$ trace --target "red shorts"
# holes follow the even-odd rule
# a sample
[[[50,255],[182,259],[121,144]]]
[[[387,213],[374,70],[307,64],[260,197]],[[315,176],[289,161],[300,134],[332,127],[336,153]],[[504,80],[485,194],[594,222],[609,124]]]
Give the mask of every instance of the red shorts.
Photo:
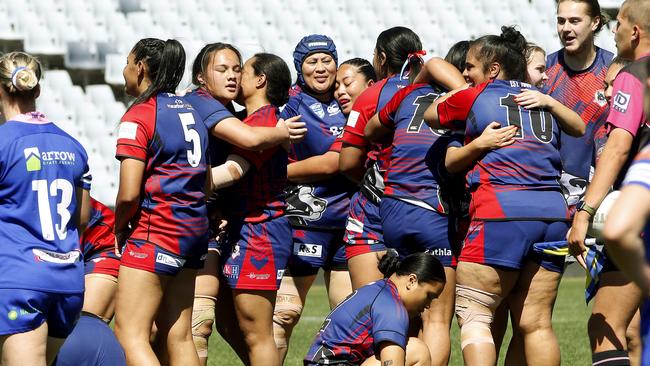
[[[152,243],[135,239],[129,239],[124,247],[121,260],[121,265],[162,275],[168,275],[173,276],[179,273],[183,268],[192,269],[199,269],[203,268],[203,264],[207,253],[192,257],[183,257],[165,250]]]
[[[115,253],[113,248],[106,248],[102,250],[84,258],[84,275],[93,274],[104,274],[113,276],[117,278],[119,273],[120,259]]]

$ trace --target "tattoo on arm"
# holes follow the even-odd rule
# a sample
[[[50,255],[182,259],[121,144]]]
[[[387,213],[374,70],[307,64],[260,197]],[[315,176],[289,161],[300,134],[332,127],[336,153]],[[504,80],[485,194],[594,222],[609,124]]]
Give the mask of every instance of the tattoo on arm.
[[[394,364],[393,360],[385,360],[387,361],[383,361],[382,366],[389,366],[394,365]]]

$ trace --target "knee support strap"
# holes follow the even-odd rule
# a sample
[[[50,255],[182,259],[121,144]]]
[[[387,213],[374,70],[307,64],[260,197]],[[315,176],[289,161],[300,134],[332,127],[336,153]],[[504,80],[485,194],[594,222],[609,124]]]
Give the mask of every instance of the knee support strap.
[[[294,294],[285,293],[281,294],[278,294],[273,316],[274,337],[278,348],[287,348],[287,338],[286,334],[290,334],[292,329],[297,323],[301,315],[303,308],[299,296]]]
[[[455,310],[459,325],[461,329],[461,349],[464,349],[467,345],[481,343],[494,343],[491,333],[490,327],[493,319],[494,313],[501,300],[499,295],[494,294],[462,285],[456,285],[456,303]]]
[[[195,297],[192,312],[192,334],[197,353],[200,358],[204,358],[208,356],[208,340],[211,334],[215,318],[215,303],[216,299],[209,297]]]

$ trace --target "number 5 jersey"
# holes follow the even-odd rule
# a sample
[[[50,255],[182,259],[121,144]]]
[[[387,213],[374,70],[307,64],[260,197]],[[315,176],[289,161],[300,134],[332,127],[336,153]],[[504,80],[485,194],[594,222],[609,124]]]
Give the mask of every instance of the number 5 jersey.
[[[146,164],[144,174],[140,208],[131,223],[133,231],[130,236],[131,240],[148,242],[174,254],[185,257],[200,255],[207,251],[207,234],[208,224],[204,193],[206,181],[208,134],[207,128],[192,106],[182,97],[166,93],[161,93],[145,102],[132,106],[122,118],[118,134],[116,158],[120,159],[129,158],[142,161]]]
[[[32,113],[20,115],[0,126],[0,133],[3,137],[0,144],[0,288],[27,289],[58,293],[81,293],[84,287],[83,266],[75,217],[78,202],[75,193],[76,188],[90,189],[90,177],[86,152],[81,144],[39,113]]]

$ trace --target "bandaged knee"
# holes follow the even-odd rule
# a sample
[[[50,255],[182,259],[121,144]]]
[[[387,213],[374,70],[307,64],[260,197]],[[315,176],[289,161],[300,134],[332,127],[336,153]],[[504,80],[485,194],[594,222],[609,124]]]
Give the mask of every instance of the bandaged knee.
[[[490,329],[494,314],[501,300],[499,295],[494,294],[462,285],[456,285],[456,303],[455,308],[456,314],[461,331],[461,350],[470,344],[489,343],[495,344]]]
[[[211,297],[195,297],[192,312],[192,334],[197,353],[200,358],[204,358],[208,356],[208,340],[212,332],[212,328],[215,320],[215,299]]]
[[[297,323],[300,318],[303,308],[299,295],[289,294],[284,294],[278,294],[273,316],[273,322],[274,336],[277,348],[286,348],[288,339],[287,335],[290,335],[293,328]]]

